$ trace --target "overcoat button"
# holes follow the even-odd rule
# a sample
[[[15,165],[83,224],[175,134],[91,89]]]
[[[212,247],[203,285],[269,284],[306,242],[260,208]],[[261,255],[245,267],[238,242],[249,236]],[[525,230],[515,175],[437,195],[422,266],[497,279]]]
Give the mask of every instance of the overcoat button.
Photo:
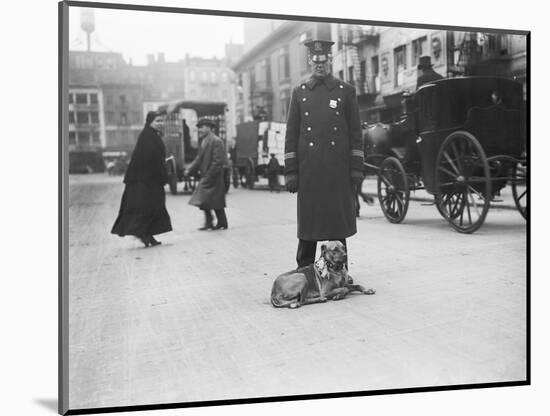
[[[308,114],[310,113],[306,111],[304,114],[306,116],[310,115]]]
[[[303,100],[302,101],[304,102],[308,99],[305,97],[301,99]]]
[[[311,127],[307,127],[307,131],[311,131]]]
[[[338,101],[342,101],[342,99],[341,98],[337,98]]]
[[[344,88],[343,85],[338,86],[342,89]]]
[[[334,146],[335,144],[335,142],[333,141],[331,141],[331,145]]]
[[[314,146],[314,143],[313,142],[309,142],[309,146]]]
[[[305,89],[305,85],[302,85],[301,88],[304,89]]]
[[[335,126],[333,129],[335,130],[333,131],[337,131],[338,129],[339,128]]]
[[[338,115],[340,114],[339,111],[336,111],[335,114]]]

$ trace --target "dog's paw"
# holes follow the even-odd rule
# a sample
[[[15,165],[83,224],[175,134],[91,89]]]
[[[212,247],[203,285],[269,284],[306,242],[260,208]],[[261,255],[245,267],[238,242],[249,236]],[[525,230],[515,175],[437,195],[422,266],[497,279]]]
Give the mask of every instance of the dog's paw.
[[[289,305],[290,310],[291,309],[295,309],[300,307],[302,305],[299,303],[293,303]]]
[[[323,302],[321,303],[327,302],[328,299],[325,297],[320,297],[319,300],[319,302]]]
[[[368,289],[363,292],[363,293],[367,295],[373,295],[377,292],[373,289]]]

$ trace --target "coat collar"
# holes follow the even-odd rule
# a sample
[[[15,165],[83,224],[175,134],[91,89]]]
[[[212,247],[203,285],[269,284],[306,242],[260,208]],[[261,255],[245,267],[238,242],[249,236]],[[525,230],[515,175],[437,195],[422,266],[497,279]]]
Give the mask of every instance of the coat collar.
[[[328,75],[327,77],[322,80],[321,79],[321,83],[324,83],[329,90],[331,90],[335,88],[339,83],[332,75]],[[313,77],[312,77],[304,84],[311,90],[313,90],[317,84],[318,84],[319,80]]]

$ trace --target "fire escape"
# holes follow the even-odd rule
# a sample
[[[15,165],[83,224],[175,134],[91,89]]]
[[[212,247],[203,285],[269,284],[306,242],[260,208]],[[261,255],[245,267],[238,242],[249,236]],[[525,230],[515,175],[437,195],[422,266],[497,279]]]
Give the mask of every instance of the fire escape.
[[[512,58],[509,51],[509,37],[505,34],[491,34],[472,32],[450,32],[454,35],[449,37],[451,43],[449,61],[449,67],[448,71],[451,76],[486,75],[494,75],[507,76]]]
[[[375,93],[374,84],[372,87],[367,79],[366,63],[363,74],[361,70],[361,64],[360,47],[369,42],[377,42],[379,39],[379,34],[377,29],[373,26],[345,25],[342,29],[342,40],[344,47],[344,63],[346,55],[348,51],[351,58],[351,65],[353,68],[353,82],[358,96],[368,94]],[[344,64],[345,70],[350,65]]]

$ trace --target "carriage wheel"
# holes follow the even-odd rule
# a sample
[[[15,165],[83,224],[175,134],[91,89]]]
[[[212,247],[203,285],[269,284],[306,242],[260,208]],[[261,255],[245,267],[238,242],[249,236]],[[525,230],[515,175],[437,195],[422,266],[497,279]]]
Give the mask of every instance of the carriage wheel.
[[[519,163],[513,168],[512,175],[515,178],[512,182],[512,192],[515,204],[518,210],[525,219],[527,218],[527,189],[526,184],[527,168],[525,163]]]
[[[391,223],[399,223],[405,218],[409,204],[410,191],[406,174],[402,165],[396,157],[388,157],[381,163],[378,175],[377,188],[380,205],[385,216]]]
[[[483,148],[475,137],[466,131],[457,131],[449,135],[443,142],[437,155],[435,176],[436,192],[436,206],[441,215],[458,231],[462,233],[471,233],[480,228],[485,219],[489,209],[491,197],[491,180],[489,166]]]

